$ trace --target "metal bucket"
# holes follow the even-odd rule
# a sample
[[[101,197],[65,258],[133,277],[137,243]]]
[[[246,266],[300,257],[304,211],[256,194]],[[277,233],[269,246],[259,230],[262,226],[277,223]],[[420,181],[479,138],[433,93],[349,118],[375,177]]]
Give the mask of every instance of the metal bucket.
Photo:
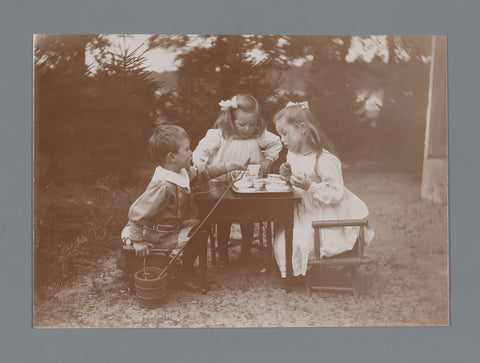
[[[162,269],[155,267],[146,267],[146,268],[136,272],[134,275],[136,295],[139,306],[146,308],[156,308],[161,306],[165,303],[172,276],[171,274],[167,272],[161,277],[159,277]]]

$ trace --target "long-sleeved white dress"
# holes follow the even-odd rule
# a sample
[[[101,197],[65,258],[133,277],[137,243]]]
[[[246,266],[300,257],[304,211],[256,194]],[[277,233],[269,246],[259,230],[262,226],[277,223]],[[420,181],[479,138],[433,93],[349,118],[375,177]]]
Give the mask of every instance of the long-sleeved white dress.
[[[290,165],[293,173],[310,176],[315,181],[321,178],[321,182],[313,182],[308,191],[294,186],[294,193],[303,199],[295,206],[294,215],[292,262],[294,276],[306,275],[308,260],[314,256],[314,245],[312,221],[348,219],[360,219],[368,216],[368,210],[364,202],[344,186],[340,160],[335,155],[325,150],[319,155],[314,152],[303,155],[294,153],[289,151],[287,155],[287,161]],[[321,257],[333,256],[351,250],[354,246],[359,233],[359,227],[341,227],[343,228],[324,229],[320,230],[322,243],[320,247]],[[274,249],[276,258],[282,277],[286,277],[285,238],[285,234],[283,229],[280,225],[276,232]],[[373,238],[373,230],[366,228],[365,241],[368,245]]]
[[[258,137],[250,139],[237,139],[234,137],[227,139],[223,137],[221,129],[210,129],[199,143],[193,153],[192,157],[194,165],[215,163],[227,161],[245,162],[249,157],[252,163],[259,164],[263,158],[267,158],[273,161],[277,159],[279,154],[282,149],[280,138],[276,135],[266,130],[261,133]]]

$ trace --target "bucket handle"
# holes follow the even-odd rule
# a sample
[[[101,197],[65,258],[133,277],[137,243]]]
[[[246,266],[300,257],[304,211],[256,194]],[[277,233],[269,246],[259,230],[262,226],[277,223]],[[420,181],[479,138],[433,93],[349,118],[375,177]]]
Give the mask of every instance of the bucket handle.
[[[144,256],[143,263],[143,269],[144,277],[148,275],[150,274],[147,271],[147,257],[150,255],[167,255],[167,256],[172,252],[171,250],[155,248],[149,248],[150,254]]]
[[[143,261],[143,275],[145,279],[149,274],[147,271],[147,259],[148,255],[145,255]]]
[[[146,266],[147,255],[145,255],[143,261],[143,276],[145,279],[147,275]]]

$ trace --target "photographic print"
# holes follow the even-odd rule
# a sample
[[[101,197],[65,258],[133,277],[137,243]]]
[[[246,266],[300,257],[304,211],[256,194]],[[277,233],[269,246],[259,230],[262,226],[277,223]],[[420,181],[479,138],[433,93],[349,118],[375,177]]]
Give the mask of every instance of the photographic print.
[[[33,38],[34,161],[33,320],[34,328],[138,328],[444,326],[449,324],[448,181],[446,38],[441,36],[334,35],[100,34],[36,34]]]

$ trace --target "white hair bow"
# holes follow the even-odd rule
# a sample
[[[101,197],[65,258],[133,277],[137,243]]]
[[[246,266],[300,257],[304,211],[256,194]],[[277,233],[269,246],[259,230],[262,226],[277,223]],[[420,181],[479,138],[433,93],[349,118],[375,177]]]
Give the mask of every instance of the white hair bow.
[[[237,108],[236,96],[233,96],[232,99],[224,101],[225,100],[221,100],[219,103],[220,106],[222,111],[228,110],[230,108],[238,109]]]
[[[297,106],[299,106],[303,109],[309,109],[309,106],[308,101],[304,101],[302,102],[288,102],[285,108]]]

